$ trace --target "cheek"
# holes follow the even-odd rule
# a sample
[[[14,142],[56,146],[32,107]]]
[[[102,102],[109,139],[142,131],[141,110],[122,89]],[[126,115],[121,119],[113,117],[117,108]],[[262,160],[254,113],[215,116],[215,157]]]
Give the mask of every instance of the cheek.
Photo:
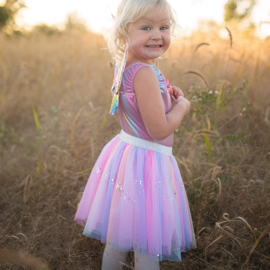
[[[167,36],[166,37],[166,42],[168,45],[168,47],[171,43],[171,36],[169,35]]]
[[[166,38],[165,45],[165,50],[168,50],[170,46],[171,42],[171,40],[169,37],[167,40]]]
[[[139,43],[136,43],[132,44],[132,50],[135,52],[139,52],[143,49],[143,45]]]

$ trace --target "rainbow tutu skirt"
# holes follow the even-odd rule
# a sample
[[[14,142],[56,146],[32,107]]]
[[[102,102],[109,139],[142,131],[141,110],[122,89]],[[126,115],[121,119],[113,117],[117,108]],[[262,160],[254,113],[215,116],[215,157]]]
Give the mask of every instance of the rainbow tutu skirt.
[[[174,261],[181,261],[181,253],[196,247],[195,235],[188,202],[185,189],[176,160],[171,153],[171,148],[135,137],[122,132],[115,136],[110,142],[106,144],[95,164],[85,188],[74,219],[78,223],[84,226],[83,235],[100,240],[103,243],[121,251],[133,251],[149,255],[150,259],[157,261],[167,260]]]

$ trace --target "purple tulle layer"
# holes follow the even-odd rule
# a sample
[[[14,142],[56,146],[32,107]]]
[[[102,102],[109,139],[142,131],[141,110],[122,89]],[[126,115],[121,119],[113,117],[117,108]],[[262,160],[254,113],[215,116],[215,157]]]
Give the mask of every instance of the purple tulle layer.
[[[121,140],[118,134],[104,147],[92,171],[77,210],[74,220],[85,227],[83,234],[88,237],[92,237],[118,250],[125,251],[133,251],[148,255],[153,260],[160,260],[181,261],[181,253],[196,247],[196,241],[188,202],[184,186],[177,163],[174,157],[129,144]]]

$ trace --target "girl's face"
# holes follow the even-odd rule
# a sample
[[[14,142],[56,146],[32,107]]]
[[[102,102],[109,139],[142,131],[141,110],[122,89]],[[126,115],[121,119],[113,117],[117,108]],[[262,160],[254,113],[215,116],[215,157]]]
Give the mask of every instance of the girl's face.
[[[156,9],[154,9],[147,14],[136,22],[131,24],[128,34],[129,34],[128,62],[134,62],[138,61],[150,64],[155,64],[155,59],[162,55],[169,48],[171,40],[170,27],[170,11],[166,8],[160,11]]]

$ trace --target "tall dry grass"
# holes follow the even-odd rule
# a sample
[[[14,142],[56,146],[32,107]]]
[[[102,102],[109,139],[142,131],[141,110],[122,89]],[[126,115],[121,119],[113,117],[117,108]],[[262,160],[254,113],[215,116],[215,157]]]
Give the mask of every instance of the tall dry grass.
[[[0,37],[0,162],[1,166],[0,175],[1,182],[0,193],[0,269],[42,269],[100,269],[104,246],[98,240],[82,237],[82,227],[72,221],[82,192],[95,161],[104,145],[120,130],[118,115],[111,117],[108,113],[111,98],[110,89],[113,74],[108,51],[100,49],[107,46],[102,37],[92,33],[79,34],[74,32],[57,36]],[[161,261],[161,269],[270,269],[270,201],[269,197],[270,185],[270,97],[269,93],[270,41],[247,36],[231,27],[232,39],[221,39],[218,34],[219,28],[207,32],[196,32],[190,38],[176,40],[168,52],[157,64],[172,85],[179,85],[192,102],[192,109],[175,133],[174,154],[178,162],[189,198],[198,244],[198,248],[184,254],[182,263]],[[131,253],[127,263],[132,269],[133,257]]]

